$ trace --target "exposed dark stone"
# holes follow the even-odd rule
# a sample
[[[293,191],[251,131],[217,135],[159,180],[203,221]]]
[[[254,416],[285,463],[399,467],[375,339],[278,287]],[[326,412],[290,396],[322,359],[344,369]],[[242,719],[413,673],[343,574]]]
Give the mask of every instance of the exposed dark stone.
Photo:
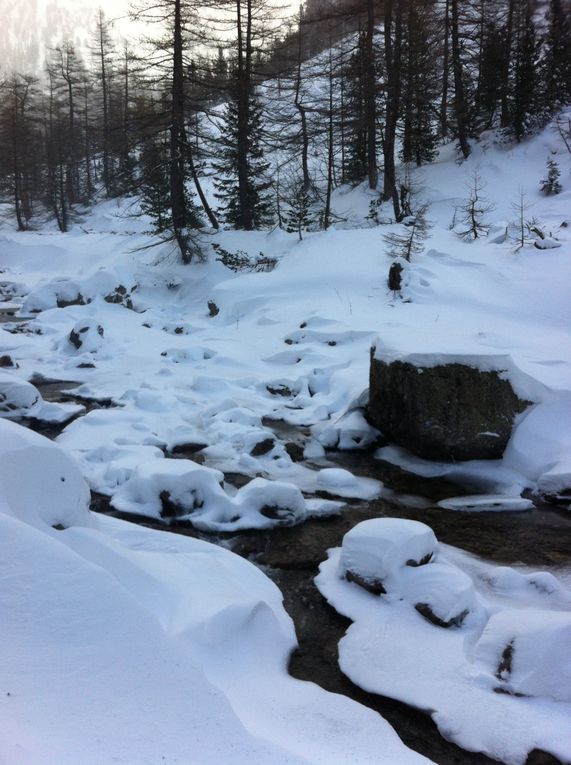
[[[179,335],[184,333],[184,327],[179,326],[174,329],[174,334]]]
[[[79,350],[83,343],[81,335],[86,333],[89,329],[89,326],[85,326],[81,328],[80,327],[79,331],[71,330],[69,337],[69,341],[75,348]],[[97,330],[98,334],[103,338],[104,332],[103,327],[100,325],[98,325]]]
[[[294,442],[290,442],[285,445],[286,452],[287,452],[293,462],[302,462],[304,458],[304,449],[302,445]]]
[[[290,388],[282,383],[277,385],[267,385],[266,388],[269,393],[273,395],[277,395],[285,397],[291,397],[293,394]]]
[[[291,338],[287,338],[284,340],[285,344],[291,345],[295,343],[294,342]]]
[[[543,750],[533,749],[529,754],[524,765],[565,765],[557,757]]]
[[[193,454],[205,448],[208,445],[204,443],[182,443],[174,446],[171,450],[171,454]]]
[[[5,368],[17,368],[17,364],[14,361],[11,356],[7,354],[0,356],[0,367]]]
[[[463,611],[454,617],[447,621],[440,619],[433,611],[429,604],[425,603],[417,603],[414,607],[420,614],[430,622],[435,625],[443,628],[460,627],[469,612],[467,609]]]
[[[346,581],[353,582],[372,594],[377,595],[386,594],[386,590],[381,580],[375,579],[367,579],[350,570],[347,570],[345,575]]]
[[[160,514],[162,518],[174,518],[186,514],[186,509],[172,500],[170,493],[166,490],[162,490],[159,496],[162,504],[162,508]]]
[[[388,278],[388,286],[390,290],[395,291],[400,291],[402,283],[402,274],[403,268],[400,263],[395,262],[390,266]]]
[[[337,345],[336,341],[332,340],[331,340],[326,343],[330,346],[333,347]]]
[[[511,674],[514,649],[514,643],[512,641],[506,645],[504,649],[498,666],[495,675],[498,680],[506,680],[509,676]]]
[[[133,311],[132,294],[137,288],[137,284],[129,291],[124,285],[120,284],[114,289],[115,290],[104,297],[104,300],[109,303],[122,305]]]
[[[251,456],[256,457],[265,455],[273,449],[275,445],[275,440],[272,438],[267,438],[255,444],[250,453]]]
[[[83,362],[78,365],[77,364],[77,368],[84,369],[90,368],[94,368],[97,366],[93,363],[85,362]]]
[[[66,527],[61,524],[55,524],[51,527],[55,530],[62,531],[66,529]]]
[[[298,521],[297,517],[294,511],[290,508],[273,505],[265,505],[260,510],[261,515],[269,519],[279,522],[283,525],[292,526]]]
[[[211,300],[209,300],[207,304],[209,312],[209,317],[214,317],[218,315],[219,313],[219,309],[215,302]]]
[[[459,363],[422,367],[399,361],[388,363],[371,357],[368,418],[387,438],[427,459],[447,460],[496,459],[501,457],[510,437],[513,421],[516,415],[524,410],[528,404],[517,397],[508,381],[501,378],[497,371],[482,371]]]
[[[57,298],[57,308],[65,308],[70,306],[79,305],[84,305],[87,303],[91,302],[91,300],[85,300],[81,293],[78,293],[76,297],[70,300],[66,300],[61,298]],[[34,310],[33,312],[39,312]]]
[[[419,561],[412,559],[407,560],[406,565],[412,567],[417,567],[428,564],[432,559],[433,555],[434,554],[430,553],[425,556]]]

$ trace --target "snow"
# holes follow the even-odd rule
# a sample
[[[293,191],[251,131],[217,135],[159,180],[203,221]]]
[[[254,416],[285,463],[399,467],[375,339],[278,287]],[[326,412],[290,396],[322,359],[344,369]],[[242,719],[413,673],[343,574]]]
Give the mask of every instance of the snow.
[[[29,418],[52,423],[62,423],[79,414],[84,413],[84,406],[75,404],[63,404],[44,401],[40,393],[34,385],[18,377],[12,372],[7,372],[0,370],[0,418],[8,418],[12,419]]]
[[[565,763],[571,756],[571,704],[569,700],[569,628],[571,616],[571,592],[552,573],[493,566],[456,549],[440,544],[435,559],[423,566],[411,567],[400,565],[387,580],[387,594],[379,596],[344,578],[347,538],[352,534],[361,539],[362,557],[353,546],[353,555],[369,572],[367,553],[379,540],[372,525],[370,535],[365,534],[371,521],[357,525],[344,539],[342,548],[329,551],[329,559],[322,564],[315,583],[332,606],[353,622],[339,644],[339,667],[353,682],[368,691],[395,698],[430,712],[442,735],[468,750],[481,752],[508,765],[522,765],[533,748],[548,751]],[[413,607],[421,600],[431,605],[432,612],[445,622],[466,608],[469,612],[462,621],[447,628],[432,623]],[[513,643],[511,672],[498,671],[506,646]],[[395,519],[390,519],[402,535],[408,522]]]
[[[1,761],[14,765],[125,763],[135,765],[152,762],[221,763],[325,764],[342,762],[420,765],[429,761],[406,748],[389,725],[379,715],[346,698],[287,676],[287,659],[296,644],[293,624],[283,609],[281,593],[260,570],[227,550],[195,539],[152,530],[88,512],[89,492],[77,466],[60,446],[12,422],[0,421],[0,605],[3,615],[0,649],[3,658]]]

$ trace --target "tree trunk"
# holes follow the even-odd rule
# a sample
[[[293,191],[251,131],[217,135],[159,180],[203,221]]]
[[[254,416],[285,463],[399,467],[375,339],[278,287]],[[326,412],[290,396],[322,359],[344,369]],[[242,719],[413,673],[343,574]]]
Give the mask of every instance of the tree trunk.
[[[181,0],[175,0],[173,48],[172,106],[171,111],[170,142],[170,200],[172,216],[173,233],[180,251],[183,263],[189,263],[192,258],[192,252],[189,247],[189,241],[187,227],[187,211],[186,207],[184,161],[185,129],[184,120],[183,51],[181,6]]]
[[[461,59],[459,33],[458,4],[458,0],[450,0],[451,6],[451,23],[452,51],[455,95],[454,99],[454,103],[458,137],[461,151],[465,160],[469,155],[471,151],[468,140],[467,113],[463,79],[463,71]]]
[[[366,60],[364,96],[365,106],[365,120],[367,135],[367,165],[369,188],[373,190],[377,188],[378,180],[376,145],[376,123],[377,119],[375,63],[374,50],[374,33],[375,29],[374,16],[374,0],[367,0],[367,28],[365,38],[365,56]]]
[[[402,218],[396,184],[395,151],[396,131],[398,119],[400,102],[401,78],[402,13],[402,0],[386,0],[385,9],[385,27],[384,31],[387,86],[384,140],[383,144],[384,168],[383,198],[387,200],[392,199],[395,220],[399,222]],[[393,22],[394,16],[394,43],[392,38]]]

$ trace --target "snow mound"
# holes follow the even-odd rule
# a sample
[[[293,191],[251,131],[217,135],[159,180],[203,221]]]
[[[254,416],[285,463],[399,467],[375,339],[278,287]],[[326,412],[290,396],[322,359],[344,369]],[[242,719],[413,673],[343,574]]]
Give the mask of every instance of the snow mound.
[[[379,438],[379,431],[367,422],[361,410],[354,410],[344,414],[333,422],[320,423],[313,427],[313,434],[325,448],[337,448],[342,450],[363,449],[367,448]]]
[[[61,448],[46,438],[15,423],[0,419],[0,511],[36,527],[55,526],[94,526],[94,521],[89,512],[90,493],[77,464]]]
[[[307,508],[301,490],[292,484],[256,478],[236,492],[235,496],[230,496],[221,485],[224,477],[220,471],[202,466],[187,460],[165,458],[139,464],[128,479],[113,493],[111,504],[120,511],[158,518],[176,517],[191,521],[196,528],[212,531],[226,531],[249,528],[268,528],[280,525],[294,525],[306,519],[308,512],[312,515],[321,515],[339,511],[338,503]]]
[[[429,560],[435,555],[437,548],[437,540],[431,528],[421,522],[391,518],[380,518],[368,520],[358,524],[344,536],[341,549],[340,568],[341,575],[351,572],[367,582],[383,582],[389,578],[398,576],[403,568],[410,565],[417,566]]]
[[[524,611],[506,610],[493,615],[489,620],[475,648],[474,655],[475,664],[484,668],[485,676],[496,689],[509,694],[531,696],[550,697],[558,701],[571,702],[571,613],[528,609]]]

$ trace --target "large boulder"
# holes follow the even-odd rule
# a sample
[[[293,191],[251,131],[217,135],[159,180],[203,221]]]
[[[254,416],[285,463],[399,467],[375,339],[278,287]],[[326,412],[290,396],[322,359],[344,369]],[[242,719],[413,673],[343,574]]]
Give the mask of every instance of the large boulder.
[[[470,362],[439,363],[439,357],[422,356],[421,359],[394,360],[377,357],[373,347],[371,355],[369,403],[369,419],[389,439],[426,459],[445,460],[496,459],[501,457],[510,437],[514,418],[528,406],[528,402],[520,400],[499,368],[489,368],[498,360],[474,359]]]

